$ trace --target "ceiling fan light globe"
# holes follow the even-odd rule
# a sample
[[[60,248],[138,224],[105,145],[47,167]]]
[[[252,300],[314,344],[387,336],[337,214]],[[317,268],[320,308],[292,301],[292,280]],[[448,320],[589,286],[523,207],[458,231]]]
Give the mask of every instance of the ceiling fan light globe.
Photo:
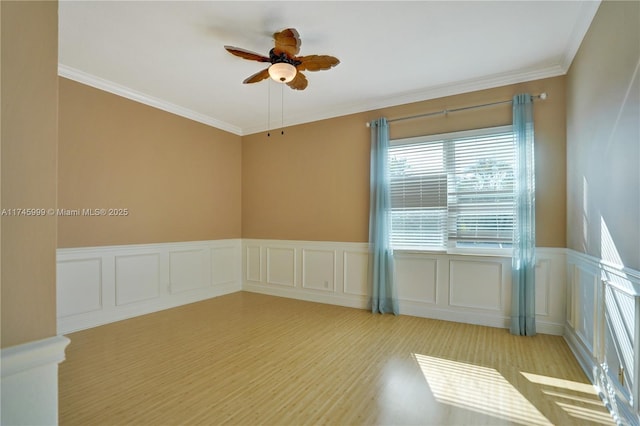
[[[281,83],[287,83],[293,80],[296,75],[297,71],[296,67],[291,64],[284,62],[280,62],[271,65],[268,70],[270,77],[274,80]]]

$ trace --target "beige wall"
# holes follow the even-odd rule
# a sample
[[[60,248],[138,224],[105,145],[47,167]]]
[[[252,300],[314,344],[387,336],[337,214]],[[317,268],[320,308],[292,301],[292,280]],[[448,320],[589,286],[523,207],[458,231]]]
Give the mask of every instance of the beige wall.
[[[1,1],[1,111],[1,209],[56,208],[57,105],[58,99],[57,74],[57,37],[58,21],[56,1],[34,2],[19,2]],[[1,344],[3,348],[56,335],[56,291],[55,286],[56,220],[54,216],[35,217],[17,216],[2,216],[1,223]]]
[[[243,137],[242,179],[243,183],[242,238],[254,238],[331,241],[365,241],[368,232],[369,132],[365,126],[366,116],[358,114],[286,128],[284,136],[274,131],[270,138],[263,133]]]
[[[60,77],[59,154],[58,203],[63,209],[127,208],[128,216],[85,217],[65,216],[58,218],[58,247],[77,247],[241,238],[241,137]]]
[[[364,124],[370,120],[384,115],[388,119],[510,99],[516,93],[528,92],[534,94],[547,91],[549,98],[545,101],[537,101],[534,106],[536,141],[536,201],[537,245],[544,247],[565,247],[565,84],[564,77],[557,77],[443,98],[326,120],[287,128],[284,137],[275,131],[268,138],[266,132],[242,137],[242,237],[247,238],[364,242],[368,240],[369,142],[370,133]],[[512,119],[510,104],[391,124],[391,138],[398,138],[510,124]]]
[[[605,1],[601,5],[567,75],[567,149],[568,155],[567,178],[568,192],[567,239],[569,248],[636,269],[640,269],[640,79],[638,68],[640,64],[640,1],[623,2]]]
[[[537,174],[537,242],[539,246],[564,247],[566,243],[565,193],[565,78],[557,77],[325,120],[286,128],[285,135],[275,132],[268,138],[266,132],[239,137],[61,78],[60,93],[59,206],[68,209],[99,208],[129,208],[128,217],[59,217],[59,247],[70,247],[230,238],[259,238],[364,242],[368,236],[369,136],[365,122],[383,115],[391,118],[508,99],[520,92],[548,92],[549,98],[535,104]],[[511,106],[506,105],[392,124],[391,137],[396,138],[508,124],[511,120]]]

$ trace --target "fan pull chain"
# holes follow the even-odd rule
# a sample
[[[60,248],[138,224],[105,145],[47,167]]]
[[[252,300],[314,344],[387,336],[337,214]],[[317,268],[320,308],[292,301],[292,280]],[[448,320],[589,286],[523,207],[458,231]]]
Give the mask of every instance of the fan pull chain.
[[[271,99],[270,101],[271,95],[271,83],[272,82],[268,81],[268,113],[267,132],[268,130],[267,136],[270,137],[270,115]]]
[[[270,137],[271,135],[270,129],[271,125],[271,80],[268,83],[268,106],[267,129],[267,136]],[[281,84],[281,135],[284,135],[284,84]]]

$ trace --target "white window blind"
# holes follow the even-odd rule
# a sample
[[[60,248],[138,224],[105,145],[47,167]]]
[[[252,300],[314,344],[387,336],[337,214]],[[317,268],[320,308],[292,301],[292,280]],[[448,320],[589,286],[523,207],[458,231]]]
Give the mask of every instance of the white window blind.
[[[514,217],[514,161],[515,149],[511,126],[498,128],[483,129],[433,136],[392,141],[389,153],[392,234],[390,243],[397,248],[412,248],[432,250],[442,250],[498,248],[511,247]]]
[[[440,249],[445,246],[445,234],[447,223],[447,178],[444,157],[444,149],[442,141],[432,141],[390,147],[389,154],[390,187],[391,205],[391,244],[395,247]]]

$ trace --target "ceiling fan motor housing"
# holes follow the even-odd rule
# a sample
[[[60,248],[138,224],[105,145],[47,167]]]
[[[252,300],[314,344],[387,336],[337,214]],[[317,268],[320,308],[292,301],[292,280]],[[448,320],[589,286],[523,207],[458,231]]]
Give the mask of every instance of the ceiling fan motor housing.
[[[302,62],[298,60],[294,58],[290,58],[286,53],[282,52],[280,54],[276,54],[274,50],[276,49],[271,49],[269,53],[269,57],[272,64],[279,63],[288,63],[292,65],[297,67]]]

